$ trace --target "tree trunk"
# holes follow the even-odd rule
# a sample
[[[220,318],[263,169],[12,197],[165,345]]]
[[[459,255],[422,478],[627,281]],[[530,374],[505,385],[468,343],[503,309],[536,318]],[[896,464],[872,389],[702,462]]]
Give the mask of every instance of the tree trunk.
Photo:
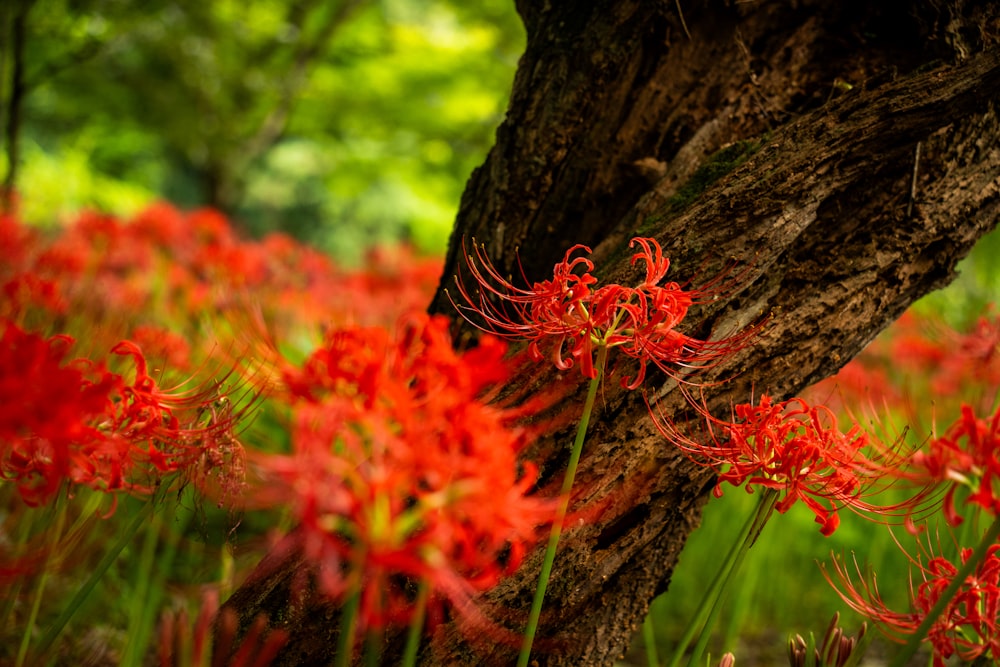
[[[0,211],[13,211],[16,203],[16,186],[19,173],[21,116],[25,93],[25,50],[27,17],[33,3],[31,0],[6,9],[12,14],[10,32],[11,46],[10,50],[11,76],[10,93],[6,99],[7,105],[5,116],[6,123],[4,131],[7,159],[7,169],[3,184],[0,188]],[[4,95],[0,94],[0,100],[4,100]]]
[[[626,243],[634,234],[655,237],[672,260],[670,279],[700,281],[729,270],[740,284],[686,320],[698,335],[724,334],[767,319],[753,345],[705,373],[707,404],[718,413],[756,392],[786,398],[837,370],[918,297],[945,284],[977,238],[996,225],[1000,206],[1000,127],[996,107],[1000,81],[1000,10],[995,3],[950,2],[886,3],[838,2],[738,3],[631,0],[518,2],[529,35],[506,120],[498,130],[496,146],[468,183],[446,261],[444,285],[464,267],[463,240],[481,242],[499,269],[518,275],[517,256],[530,280],[550,277],[553,264],[576,242],[592,245],[602,282],[635,282]],[[653,596],[665,590],[686,537],[696,527],[711,478],[665,442],[651,423],[643,393],[625,391],[613,380],[605,383],[578,472],[574,508],[600,507],[600,517],[564,532],[533,657],[539,665],[609,665],[625,651]],[[287,592],[296,557],[275,555],[228,603],[246,620],[262,610],[287,619]],[[311,611],[296,614],[283,664],[328,663],[336,634],[335,611],[299,601]],[[443,626],[425,644],[421,664],[512,664],[515,648],[469,641],[456,626]],[[482,602],[496,622],[518,632],[523,626],[541,563],[541,549]],[[559,485],[573,435],[569,426],[544,438],[527,454],[543,464],[541,484]],[[667,413],[683,417],[685,403],[672,380],[651,373],[644,390]],[[432,310],[455,313],[445,293],[438,292]]]

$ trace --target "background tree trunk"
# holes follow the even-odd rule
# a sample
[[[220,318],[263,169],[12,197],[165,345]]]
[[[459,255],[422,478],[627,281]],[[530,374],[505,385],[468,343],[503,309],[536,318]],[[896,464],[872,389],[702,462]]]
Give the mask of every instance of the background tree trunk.
[[[602,280],[630,284],[635,278],[626,242],[634,235],[654,236],[672,260],[670,279],[704,281],[727,270],[740,284],[686,319],[698,336],[723,335],[767,318],[756,343],[699,377],[704,383],[727,381],[705,393],[709,407],[720,412],[756,392],[784,398],[836,371],[917,298],[951,280],[955,264],[996,221],[1000,208],[1000,126],[995,109],[1000,83],[1000,10],[994,3],[918,2],[679,3],[642,0],[552,0],[518,3],[529,35],[508,112],[489,157],[468,182],[447,259],[443,287],[463,268],[462,243],[481,242],[497,266],[518,276],[517,255],[530,280],[550,277],[553,264],[575,243],[591,244]],[[687,535],[696,527],[711,477],[670,447],[653,427],[642,393],[623,391],[613,377],[604,386],[578,475],[574,508],[600,507],[597,517],[565,532],[548,594],[535,656],[539,665],[609,665],[625,651],[653,596],[665,590]],[[295,571],[296,556],[275,554],[228,602],[246,621],[262,610],[284,620],[293,633],[284,665],[328,662],[336,633],[336,611],[303,599],[290,606],[286,595]],[[422,657],[425,664],[512,664],[514,650],[501,644],[470,643],[458,627],[445,625],[427,642]],[[540,550],[482,602],[499,625],[518,631],[523,626],[542,560]],[[542,463],[542,485],[559,485],[573,435],[570,427],[541,439],[527,455]],[[684,400],[669,379],[652,373],[644,386],[665,413],[684,417]],[[447,296],[439,291],[431,309],[454,314]],[[567,400],[568,410],[582,402],[581,391]]]
[[[25,1],[6,8],[3,13],[4,23],[4,38],[9,37],[11,46],[9,52],[5,46],[0,45],[0,50],[4,51],[3,63],[9,58],[11,71],[9,93],[5,95],[3,89],[6,85],[6,69],[0,66],[0,100],[6,107],[0,115],[5,119],[4,134],[6,148],[7,168],[3,184],[0,188],[0,211],[13,211],[16,203],[16,185],[19,171],[20,153],[19,135],[22,109],[25,92],[25,57],[26,23],[33,1]],[[8,32],[7,25],[8,19],[10,23]]]

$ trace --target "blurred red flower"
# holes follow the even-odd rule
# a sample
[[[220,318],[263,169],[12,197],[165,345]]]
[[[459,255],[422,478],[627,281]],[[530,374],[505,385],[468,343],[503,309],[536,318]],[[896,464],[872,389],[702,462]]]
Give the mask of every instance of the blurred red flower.
[[[969,405],[962,405],[960,417],[940,436],[932,438],[924,449],[913,454],[908,472],[916,481],[947,488],[942,501],[944,513],[949,524],[958,525],[963,520],[955,507],[954,500],[956,491],[964,487],[971,491],[965,501],[979,506],[997,516],[1000,511],[1000,495],[997,488],[1000,483],[1000,408],[988,419],[977,418]]]
[[[74,340],[65,334],[47,338],[25,331],[10,321],[0,320],[3,330],[0,339],[0,477],[15,482],[24,501],[30,505],[46,504],[65,481],[104,491],[124,490],[145,495],[167,474],[207,464],[206,454],[220,447],[231,448],[238,445],[231,434],[239,415],[230,413],[223,419],[203,419],[204,411],[218,396],[214,388],[183,391],[162,389],[150,375],[141,349],[132,341],[121,341],[111,352],[130,357],[136,369],[131,382],[107,369],[106,365],[82,358],[67,359]]]
[[[511,375],[504,360],[506,345],[494,338],[484,337],[476,348],[461,354],[453,351],[447,320],[416,314],[402,320],[395,332],[369,326],[333,331],[299,369],[288,365],[282,374],[292,412],[292,454],[259,456],[252,462],[264,477],[250,499],[264,505],[289,506],[302,528],[296,533],[325,593],[341,600],[354,593],[361,594],[360,619],[363,627],[380,627],[390,622],[407,622],[413,610],[415,585],[426,582],[438,607],[446,601],[462,615],[469,613],[471,595],[496,583],[502,575],[515,568],[555,509],[553,502],[530,494],[536,477],[533,466],[516,461],[531,434],[517,424],[524,411],[485,403],[491,391]]]

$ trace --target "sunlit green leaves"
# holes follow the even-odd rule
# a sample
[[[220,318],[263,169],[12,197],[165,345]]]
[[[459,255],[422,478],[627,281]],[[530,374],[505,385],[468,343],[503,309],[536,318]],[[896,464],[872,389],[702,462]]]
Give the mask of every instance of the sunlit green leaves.
[[[503,113],[524,37],[512,2],[498,0],[470,5],[442,0],[235,1],[156,0],[138,5],[117,0],[37,0],[30,16],[28,36],[34,86],[25,100],[23,134],[43,148],[25,159],[53,161],[86,154],[99,182],[122,181],[187,206],[216,204],[235,214],[252,230],[284,229],[351,258],[373,241],[403,237],[414,239],[427,249],[443,249],[467,176],[485,157]],[[28,219],[32,210],[114,205],[115,199],[75,190],[71,202],[59,201],[59,187],[24,178],[19,181]]]

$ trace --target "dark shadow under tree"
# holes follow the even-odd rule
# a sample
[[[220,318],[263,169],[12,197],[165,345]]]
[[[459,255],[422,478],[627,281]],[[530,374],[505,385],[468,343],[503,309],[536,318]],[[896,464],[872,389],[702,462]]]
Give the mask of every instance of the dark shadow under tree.
[[[657,238],[672,261],[671,280],[706,279],[730,267],[741,284],[716,302],[688,316],[695,334],[724,334],[767,318],[755,344],[698,377],[701,382],[727,381],[705,394],[710,408],[719,412],[757,392],[784,398],[835,372],[920,296],[949,282],[956,264],[1000,216],[1000,5],[957,0],[912,2],[680,2],[684,23],[675,2],[640,0],[518,2],[529,35],[506,118],[485,164],[469,178],[447,257],[443,289],[463,267],[462,243],[476,237],[499,268],[518,275],[517,255],[530,279],[544,279],[573,243],[590,244],[603,281],[630,283],[635,276],[626,243],[635,234]],[[652,426],[643,396],[609,381],[601,394],[578,475],[575,507],[601,507],[600,518],[565,533],[550,585],[534,660],[540,665],[609,665],[624,653],[654,596],[665,590],[688,533],[697,526],[711,478],[668,445]],[[275,554],[227,602],[247,623],[261,611],[282,622],[293,633],[280,664],[329,664],[336,643],[337,610],[308,599],[287,600],[298,559]],[[503,645],[470,645],[457,626],[443,626],[424,645],[421,664],[512,664],[516,651]],[[485,597],[487,608],[506,610],[496,620],[517,631],[526,618],[541,561],[541,548],[514,575]],[[549,433],[527,454],[543,463],[543,481],[559,484],[572,438],[570,429]],[[650,374],[645,388],[667,414],[684,415],[685,403],[669,378]],[[452,304],[441,291],[430,309],[454,316]],[[583,383],[567,403],[582,402]]]

